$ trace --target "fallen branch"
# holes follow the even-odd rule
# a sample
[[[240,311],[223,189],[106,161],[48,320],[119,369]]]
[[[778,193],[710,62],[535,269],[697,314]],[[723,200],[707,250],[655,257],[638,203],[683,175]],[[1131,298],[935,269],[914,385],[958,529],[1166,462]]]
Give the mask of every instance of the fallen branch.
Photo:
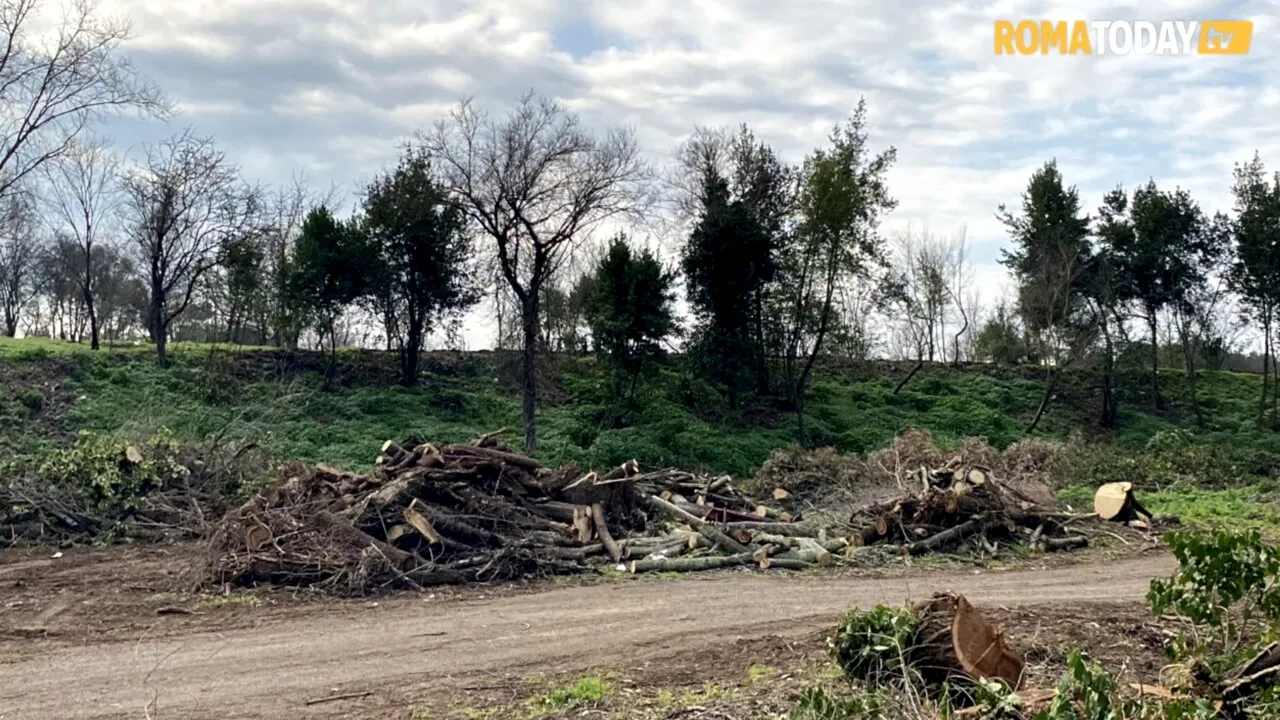
[[[687,523],[708,539],[726,549],[738,554],[745,554],[750,555],[751,550],[741,543],[729,537],[716,528],[673,504],[656,496],[646,495],[643,499],[650,505],[669,514],[670,515]]]
[[[906,551],[911,555],[918,555],[935,550],[951,542],[961,540],[966,537],[982,530],[983,522],[981,518],[974,518],[962,524],[943,531],[918,542],[911,543],[906,546]]]
[[[365,691],[361,692],[356,692],[346,693],[320,698],[308,700],[304,704],[308,706],[324,703],[349,699],[362,698],[373,694],[373,691]]]

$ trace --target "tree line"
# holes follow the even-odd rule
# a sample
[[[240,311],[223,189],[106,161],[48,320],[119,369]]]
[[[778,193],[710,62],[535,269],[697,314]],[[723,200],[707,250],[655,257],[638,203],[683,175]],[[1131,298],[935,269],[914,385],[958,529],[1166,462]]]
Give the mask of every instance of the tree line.
[[[1115,427],[1120,399],[1124,393],[1161,411],[1167,405],[1160,368],[1174,366],[1186,370],[1185,401],[1199,423],[1205,421],[1196,388],[1200,368],[1222,369],[1237,351],[1240,327],[1253,322],[1263,338],[1262,385],[1257,417],[1275,427],[1277,404],[1274,348],[1275,312],[1280,302],[1280,173],[1268,175],[1258,154],[1234,169],[1234,213],[1207,213],[1185,188],[1161,188],[1153,179],[1129,190],[1120,186],[1104,194],[1094,214],[1087,213],[1076,187],[1068,185],[1052,160],[1032,174],[1017,210],[1001,206],[999,215],[1013,241],[1001,258],[1016,282],[1016,297],[983,325],[976,343],[991,359],[1013,363],[1039,363],[1046,367],[1045,397],[1028,431],[1037,426],[1065,369],[1083,363],[1097,369],[1101,378],[1101,425]],[[1124,370],[1145,363],[1145,398],[1123,385]]]
[[[494,308],[499,347],[520,351],[525,447],[535,450],[540,360],[552,351],[599,354],[613,370],[613,394],[630,403],[655,361],[679,343],[689,370],[720,389],[734,410],[765,397],[794,412],[803,442],[805,396],[821,358],[887,355],[915,361],[896,393],[928,362],[987,361],[1042,365],[1046,373],[1044,400],[1029,430],[1037,426],[1065,369],[1086,364],[1101,370],[1104,425],[1115,425],[1120,400],[1137,397],[1127,369],[1142,362],[1151,404],[1164,406],[1160,367],[1186,368],[1194,410],[1196,368],[1222,367],[1238,348],[1239,317],[1249,317],[1264,330],[1262,414],[1276,420],[1277,387],[1272,337],[1280,295],[1280,176],[1268,177],[1258,157],[1236,169],[1234,215],[1207,215],[1186,191],[1147,185],[1108,192],[1092,217],[1052,161],[1032,174],[1019,209],[998,208],[1012,242],[1002,261],[1016,282],[1016,295],[988,309],[980,303],[964,230],[945,236],[914,228],[885,237],[881,222],[897,205],[886,183],[897,149],[870,147],[864,102],[800,163],[788,163],[748,128],[697,128],[665,171],[646,162],[630,129],[591,130],[561,104],[530,92],[504,115],[494,117],[467,100],[402,146],[398,162],[362,187],[352,212],[340,218],[335,191],[317,192],[302,181],[275,190],[250,183],[211,139],[187,130],[146,149],[138,159],[122,158],[92,129],[97,120],[124,109],[164,118],[172,108],[117,52],[126,28],[99,17],[87,0],[71,6],[56,46],[31,41],[27,19],[42,0],[20,0],[3,8],[11,51],[0,60],[0,81],[10,88],[0,160],[0,312],[5,333],[101,343],[145,336],[164,365],[169,341],[186,339],[326,350],[330,381],[340,346],[378,344],[398,354],[402,384],[417,384],[421,351],[432,334],[456,334],[465,312],[487,298]],[[674,264],[636,240],[644,233],[679,247]],[[688,305],[688,323],[676,309],[681,297]]]

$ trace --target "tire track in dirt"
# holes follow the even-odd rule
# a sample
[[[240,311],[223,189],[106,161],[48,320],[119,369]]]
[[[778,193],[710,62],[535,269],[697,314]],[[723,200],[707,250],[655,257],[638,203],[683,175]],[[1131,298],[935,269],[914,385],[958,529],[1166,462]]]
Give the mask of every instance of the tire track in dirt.
[[[610,583],[475,601],[429,601],[411,594],[337,615],[310,616],[306,608],[267,620],[259,627],[215,630],[51,650],[0,664],[0,720],[77,720],[88,718],[152,718],[166,720],[249,718],[267,720],[307,717],[388,717],[384,714],[360,715],[360,699],[307,707],[306,700],[341,692],[401,693],[407,689],[459,693],[465,679],[512,672],[525,674],[635,665],[673,655],[693,641],[701,644],[730,643],[739,635],[800,636],[831,625],[838,614],[851,605],[897,604],[942,590],[963,592],[978,606],[1074,605],[1142,600],[1151,578],[1171,573],[1176,564],[1168,555],[1054,569],[936,573],[894,578],[807,578],[734,574],[651,583]]]

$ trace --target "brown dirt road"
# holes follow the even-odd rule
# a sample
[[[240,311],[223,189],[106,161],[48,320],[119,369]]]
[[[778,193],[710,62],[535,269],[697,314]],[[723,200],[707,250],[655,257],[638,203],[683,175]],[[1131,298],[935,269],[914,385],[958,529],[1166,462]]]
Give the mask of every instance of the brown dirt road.
[[[797,638],[832,625],[838,614],[851,605],[897,604],[944,589],[962,592],[981,607],[1023,607],[1045,604],[1082,606],[1141,600],[1151,578],[1172,572],[1174,560],[1164,554],[1041,570],[942,572],[894,578],[795,577],[731,574],[671,581],[603,583],[508,596],[449,598],[406,593],[374,602],[301,604],[285,608],[239,608],[232,622],[208,618],[184,627],[190,617],[154,617],[131,636],[104,627],[76,643],[0,634],[0,720],[76,720],[84,718],[153,718],[157,720],[325,718],[409,718],[413,698],[462,696],[504,676],[609,668],[634,671],[692,649],[732,645],[739,636]],[[337,694],[368,692],[363,697],[307,705],[307,701]]]

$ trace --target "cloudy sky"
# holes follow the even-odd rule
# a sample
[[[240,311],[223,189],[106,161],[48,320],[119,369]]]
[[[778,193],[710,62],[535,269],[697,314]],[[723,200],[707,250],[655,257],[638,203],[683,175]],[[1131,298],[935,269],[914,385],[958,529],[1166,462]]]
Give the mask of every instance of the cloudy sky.
[[[665,163],[695,125],[747,125],[789,160],[799,161],[866,97],[872,144],[899,148],[890,184],[901,204],[888,223],[890,232],[910,224],[946,234],[966,226],[978,277],[991,301],[1007,284],[996,261],[1005,240],[993,213],[1001,202],[1014,204],[1034,167],[1054,157],[1092,210],[1107,188],[1155,179],[1189,188],[1208,210],[1228,209],[1232,165],[1258,152],[1280,170],[1280,89],[1262,80],[1280,71],[1280,10],[1274,0],[1129,2],[870,0],[625,0],[382,0],[107,0],[104,10],[131,17],[135,35],[126,52],[177,101],[181,114],[167,123],[114,120],[106,130],[124,149],[160,139],[187,126],[214,136],[249,177],[272,185],[303,171],[314,184],[352,193],[374,173],[394,161],[397,142],[426,127],[464,96],[499,113],[530,89],[559,98],[593,126],[629,125],[655,163]],[[1249,56],[1195,57],[995,56],[992,21],[1027,19],[1247,19],[1255,22]]]

